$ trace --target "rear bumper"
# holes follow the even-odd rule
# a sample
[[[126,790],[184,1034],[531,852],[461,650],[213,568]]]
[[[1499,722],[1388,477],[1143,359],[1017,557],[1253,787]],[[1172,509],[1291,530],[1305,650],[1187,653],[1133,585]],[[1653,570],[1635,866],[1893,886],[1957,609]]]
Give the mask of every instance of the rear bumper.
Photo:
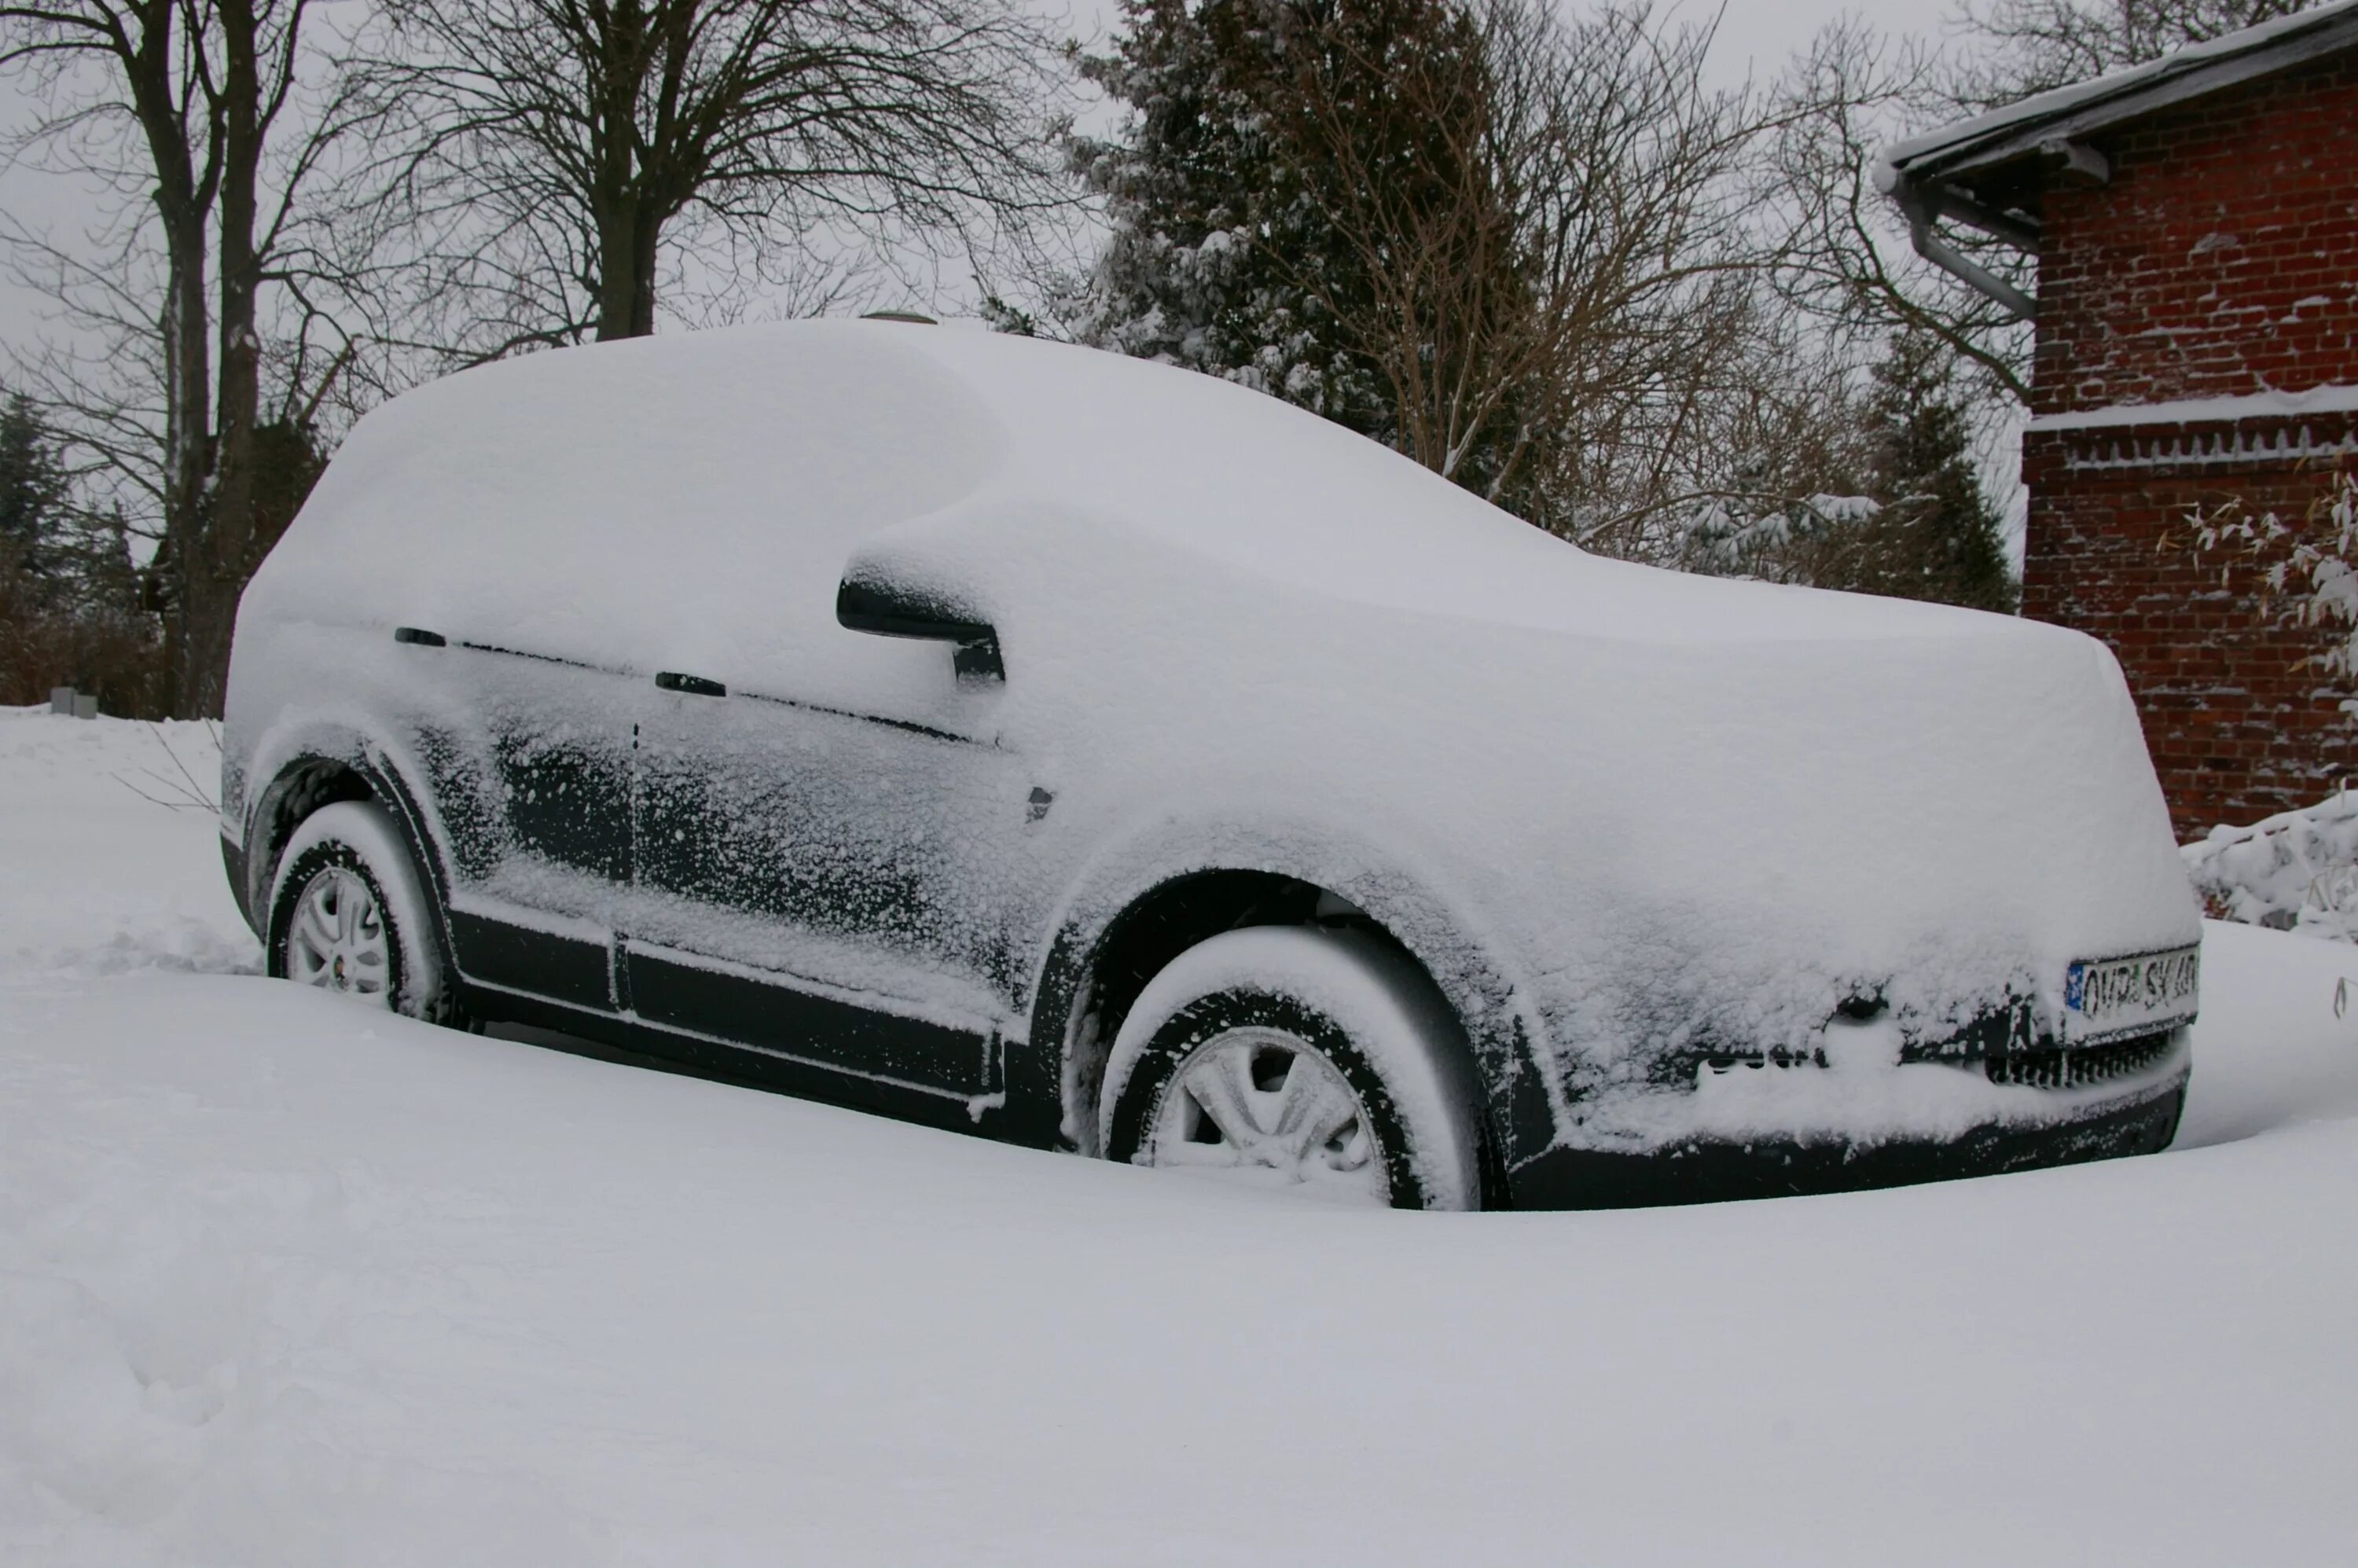
[[[1990,1125],[1942,1141],[1894,1140],[1863,1146],[1834,1141],[1694,1140],[1639,1152],[1555,1147],[1518,1168],[1509,1179],[1514,1206],[1531,1209],[1633,1207],[1842,1192],[1982,1175],[2159,1152],[2175,1137],[2189,1075],[2182,1065],[2169,1076],[2078,1115],[2050,1123]]]

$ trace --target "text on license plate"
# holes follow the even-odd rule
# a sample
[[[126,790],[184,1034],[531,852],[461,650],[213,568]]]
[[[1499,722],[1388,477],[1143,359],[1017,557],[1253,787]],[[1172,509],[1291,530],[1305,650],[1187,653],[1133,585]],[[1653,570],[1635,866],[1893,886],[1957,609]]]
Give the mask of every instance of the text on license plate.
[[[2140,1022],[2181,1016],[2192,1012],[2198,993],[2200,948],[2191,946],[2171,951],[2115,959],[2074,961],[2066,971],[2065,1007],[2092,1024]]]

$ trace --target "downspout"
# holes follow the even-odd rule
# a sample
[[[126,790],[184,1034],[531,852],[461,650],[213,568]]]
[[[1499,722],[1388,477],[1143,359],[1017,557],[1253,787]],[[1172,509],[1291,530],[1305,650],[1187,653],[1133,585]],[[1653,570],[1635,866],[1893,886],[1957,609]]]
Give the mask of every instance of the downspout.
[[[1916,253],[2000,306],[2017,320],[2035,320],[2038,311],[2036,299],[1977,265],[1940,238],[1935,228],[1936,214],[1920,189],[1896,170],[1891,193],[1908,218],[1911,243]]]

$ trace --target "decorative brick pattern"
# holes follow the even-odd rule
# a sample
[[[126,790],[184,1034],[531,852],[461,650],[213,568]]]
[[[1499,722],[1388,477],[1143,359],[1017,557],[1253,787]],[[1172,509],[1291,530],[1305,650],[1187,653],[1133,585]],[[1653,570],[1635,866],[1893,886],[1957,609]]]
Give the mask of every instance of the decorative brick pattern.
[[[2104,187],[2046,189],[2033,413],[2054,416],[2150,403],[2358,384],[2358,56],[2346,54],[2153,116],[2101,145],[2114,169]],[[2253,566],[2193,555],[2190,514],[2234,502],[2251,513],[2300,518],[2358,449],[2358,416],[2345,413],[2034,430],[2025,439],[2023,473],[2029,493],[2024,613],[2096,634],[2114,648],[2137,697],[2150,749],[2181,838],[2318,800],[2358,770],[2358,724],[2341,707],[2353,694],[2330,682],[2313,661],[2326,635],[2269,613]]]

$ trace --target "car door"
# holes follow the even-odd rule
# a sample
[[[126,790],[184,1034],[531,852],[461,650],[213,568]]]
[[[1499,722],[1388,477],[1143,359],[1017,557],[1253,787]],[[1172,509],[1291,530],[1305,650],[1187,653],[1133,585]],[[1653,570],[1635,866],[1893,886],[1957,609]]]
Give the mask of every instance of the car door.
[[[602,1011],[614,1007],[612,951],[615,915],[632,881],[633,703],[644,681],[622,671],[419,628],[403,628],[413,673],[440,687],[441,699],[416,741],[454,852],[449,916],[459,968],[472,981]]]
[[[626,950],[631,1004],[643,1018],[856,1072],[964,1096],[997,1088],[996,1036],[1011,1006],[1013,935],[1035,810],[1021,760],[1001,745],[990,728],[990,697],[981,695],[928,723],[676,672],[643,721],[638,755],[636,892]],[[937,666],[918,678],[951,683],[948,650],[872,643],[875,657]]]

